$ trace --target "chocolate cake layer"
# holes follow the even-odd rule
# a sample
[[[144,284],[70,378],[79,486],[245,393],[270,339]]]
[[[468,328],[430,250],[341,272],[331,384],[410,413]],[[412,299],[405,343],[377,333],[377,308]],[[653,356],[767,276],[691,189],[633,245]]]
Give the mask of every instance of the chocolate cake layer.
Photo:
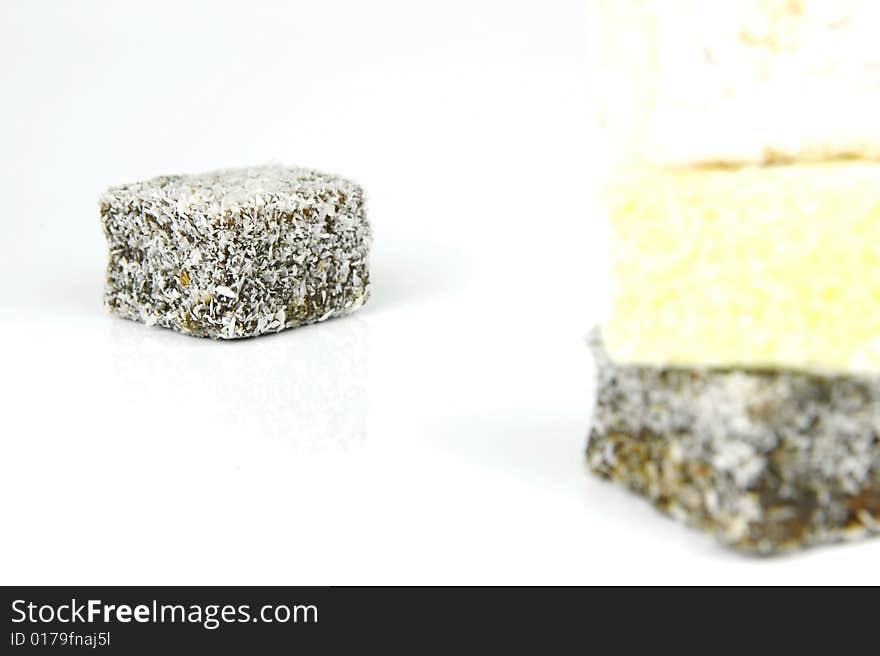
[[[689,369],[618,365],[609,359],[597,331],[591,340],[598,371],[596,405],[587,451],[589,467],[599,475],[619,481],[677,519],[713,533],[730,545],[764,553],[854,538],[880,531],[880,379],[773,371]]]

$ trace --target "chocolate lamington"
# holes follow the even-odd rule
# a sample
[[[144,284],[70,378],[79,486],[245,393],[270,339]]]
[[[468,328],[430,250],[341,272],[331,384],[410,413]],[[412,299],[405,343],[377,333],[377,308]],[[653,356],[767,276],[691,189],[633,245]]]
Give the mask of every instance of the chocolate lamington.
[[[371,236],[361,187],[345,179],[308,169],[266,166],[215,171],[203,174],[163,176],[143,182],[112,187],[100,198],[100,214],[110,249],[104,297],[107,308],[118,316],[196,336],[224,339],[256,336],[348,314],[363,305],[369,294],[368,256]]]
[[[766,553],[860,537],[880,530],[880,378],[821,375],[771,370],[673,368],[615,364],[608,357],[597,330],[590,339],[598,370],[595,411],[587,451],[590,469],[602,476],[622,483],[674,517],[717,535],[722,541],[739,548]]]

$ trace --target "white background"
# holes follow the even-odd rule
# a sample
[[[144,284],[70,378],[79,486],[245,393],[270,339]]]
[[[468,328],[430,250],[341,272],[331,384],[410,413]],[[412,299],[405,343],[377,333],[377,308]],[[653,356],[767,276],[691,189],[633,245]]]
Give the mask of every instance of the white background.
[[[584,0],[399,2],[19,2],[0,8],[0,148],[2,415],[0,469],[0,584],[676,583],[880,583],[880,541],[826,548],[779,559],[744,558],[654,512],[644,501],[588,474],[583,455],[590,409],[592,369],[583,338],[601,314],[605,284],[602,222],[589,205],[596,155],[588,129],[587,20]],[[111,318],[101,305],[105,251],[96,198],[108,186],[158,175],[274,161],[316,167],[349,176],[366,187],[375,234],[372,300],[352,317],[249,341],[215,343]]]

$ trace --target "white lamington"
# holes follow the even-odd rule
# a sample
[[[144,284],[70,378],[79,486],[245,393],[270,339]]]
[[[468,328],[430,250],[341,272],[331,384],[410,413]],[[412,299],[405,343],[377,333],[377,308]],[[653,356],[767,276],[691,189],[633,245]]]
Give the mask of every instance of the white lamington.
[[[611,139],[611,151],[655,165],[676,166],[723,163],[753,163],[848,156],[875,159],[880,155],[880,39],[876,38],[880,17],[880,3],[875,0],[592,0],[593,85],[599,116]]]
[[[226,339],[256,336],[348,314],[363,305],[369,294],[368,257],[372,231],[366,217],[363,188],[347,179],[308,169],[273,166],[220,170],[197,175],[172,175],[110,188],[100,197],[100,214],[110,250],[104,298],[107,309],[119,316],[197,336]]]

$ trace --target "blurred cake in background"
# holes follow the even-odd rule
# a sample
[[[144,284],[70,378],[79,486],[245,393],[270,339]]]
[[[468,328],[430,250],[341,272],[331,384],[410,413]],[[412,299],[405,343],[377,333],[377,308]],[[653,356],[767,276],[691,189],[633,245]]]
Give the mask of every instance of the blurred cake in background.
[[[877,119],[880,114],[880,4],[872,0],[593,0],[591,42],[595,64],[594,85],[600,119],[627,155],[653,164],[675,166],[810,160],[844,157],[877,157],[880,153]]]
[[[880,530],[880,163],[880,41],[873,32],[880,23],[880,3],[863,0],[718,0],[592,0],[594,97],[604,140],[604,205],[611,230],[612,298],[605,323],[591,340],[599,371],[596,409],[587,452],[593,470],[633,488],[676,517],[711,531],[730,544],[764,552],[855,537]]]

